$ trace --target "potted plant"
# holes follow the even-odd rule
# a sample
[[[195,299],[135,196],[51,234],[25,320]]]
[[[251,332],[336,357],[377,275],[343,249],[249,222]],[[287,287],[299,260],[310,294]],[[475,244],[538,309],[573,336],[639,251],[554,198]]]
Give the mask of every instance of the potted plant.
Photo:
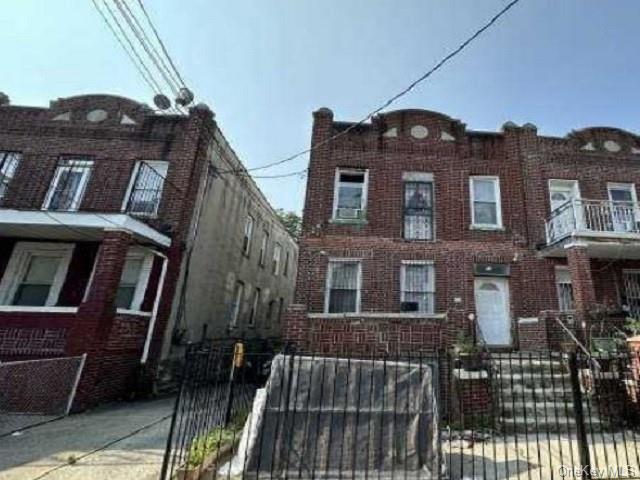
[[[462,368],[468,371],[476,371],[484,369],[484,360],[481,349],[473,339],[472,337],[463,332],[459,332],[452,346],[453,353],[460,368]]]

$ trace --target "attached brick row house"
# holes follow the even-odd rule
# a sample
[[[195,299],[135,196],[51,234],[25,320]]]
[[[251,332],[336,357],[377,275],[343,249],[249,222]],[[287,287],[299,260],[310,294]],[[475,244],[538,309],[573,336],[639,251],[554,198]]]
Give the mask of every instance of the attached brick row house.
[[[635,187],[640,184],[640,137],[617,128],[585,128],[560,138],[538,135],[535,125],[506,123],[500,132],[474,131],[446,115],[423,110],[403,110],[381,114],[364,124],[336,121],[328,108],[315,111],[295,303],[287,313],[287,337],[293,342],[317,352],[430,351],[451,346],[461,334],[494,348],[531,350],[560,348],[568,330],[584,342],[640,310],[640,208]]]
[[[185,115],[159,114],[134,100],[106,95],[88,95],[59,99],[46,108],[0,105],[0,361],[88,354],[79,387],[75,409],[122,396],[136,389],[142,379],[155,380],[159,366],[181,358],[186,344],[214,337],[274,336],[280,331],[279,317],[293,296],[297,246],[276,215],[220,132],[212,112],[204,105],[195,106]],[[257,259],[259,245],[263,251],[262,266]],[[266,242],[260,236],[264,231],[270,235]]]

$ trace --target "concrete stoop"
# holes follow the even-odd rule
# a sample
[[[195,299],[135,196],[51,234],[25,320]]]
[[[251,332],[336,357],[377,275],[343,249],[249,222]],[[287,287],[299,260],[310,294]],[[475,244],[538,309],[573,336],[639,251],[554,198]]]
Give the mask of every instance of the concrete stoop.
[[[500,354],[492,357],[492,368],[495,388],[498,396],[497,414],[505,433],[521,433],[533,435],[551,433],[562,433],[573,434],[577,429],[569,369],[561,356],[545,359],[529,358],[518,355]],[[589,427],[600,429],[603,425],[588,395],[583,395],[583,411]]]

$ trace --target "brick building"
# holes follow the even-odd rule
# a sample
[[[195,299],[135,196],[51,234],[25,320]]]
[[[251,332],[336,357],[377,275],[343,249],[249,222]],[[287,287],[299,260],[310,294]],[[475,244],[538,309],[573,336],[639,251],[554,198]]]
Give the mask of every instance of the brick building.
[[[602,331],[640,308],[640,211],[634,185],[640,183],[640,137],[616,128],[585,128],[561,138],[538,135],[535,125],[506,123],[500,132],[474,131],[444,114],[421,110],[406,110],[383,113],[364,125],[335,121],[331,110],[323,108],[314,113],[311,154],[295,302],[287,313],[287,337],[293,342],[319,352],[432,350],[450,346],[461,333],[496,348],[529,350],[560,347],[566,327],[581,338],[605,335]]]
[[[77,397],[76,409],[133,391],[143,379],[156,379],[159,364],[180,357],[185,344],[205,338],[232,336],[271,336],[279,334],[279,312],[285,308],[293,292],[297,247],[256,185],[247,175],[217,175],[220,170],[244,171],[244,167],[226,142],[209,109],[204,104],[191,108],[187,115],[164,115],[129,99],[106,95],[89,95],[59,99],[46,108],[0,105],[0,361],[88,354]],[[259,236],[263,231],[271,234],[266,242]],[[264,257],[260,266],[257,257],[260,248]]]

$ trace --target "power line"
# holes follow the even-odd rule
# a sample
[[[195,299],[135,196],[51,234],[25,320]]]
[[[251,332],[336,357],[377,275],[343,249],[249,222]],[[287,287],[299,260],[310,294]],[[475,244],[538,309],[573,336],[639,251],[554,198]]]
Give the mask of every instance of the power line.
[[[135,50],[133,48],[133,55],[128,49],[104,13],[98,5],[97,0],[92,0],[93,5],[100,15],[107,26],[129,58],[140,75],[155,94],[161,92],[161,90],[148,70]],[[105,2],[105,6],[112,16],[113,18],[113,14]],[[140,65],[134,57],[134,53],[138,58]],[[149,74],[149,78],[145,72],[145,69]],[[132,48],[130,41],[129,44]],[[141,69],[140,63],[142,67]]]
[[[486,23],[463,42],[456,48],[438,62],[432,68],[412,82],[406,87],[369,113],[364,118],[338,133],[322,141],[317,143],[311,147],[277,161],[257,167],[246,169],[248,171],[256,171],[274,167],[294,160],[317,149],[322,146],[343,136],[362,125],[367,121],[380,112],[414,89],[417,86],[428,78],[461,52],[470,44],[496,23],[498,19],[504,15],[517,4],[521,0],[512,0]],[[230,171],[223,171],[217,173],[237,173],[231,169]]]
[[[138,0],[138,3],[142,11],[154,34],[161,48],[178,78],[183,86],[187,85],[186,84],[182,77],[167,49],[152,21],[146,9],[142,0]]]

